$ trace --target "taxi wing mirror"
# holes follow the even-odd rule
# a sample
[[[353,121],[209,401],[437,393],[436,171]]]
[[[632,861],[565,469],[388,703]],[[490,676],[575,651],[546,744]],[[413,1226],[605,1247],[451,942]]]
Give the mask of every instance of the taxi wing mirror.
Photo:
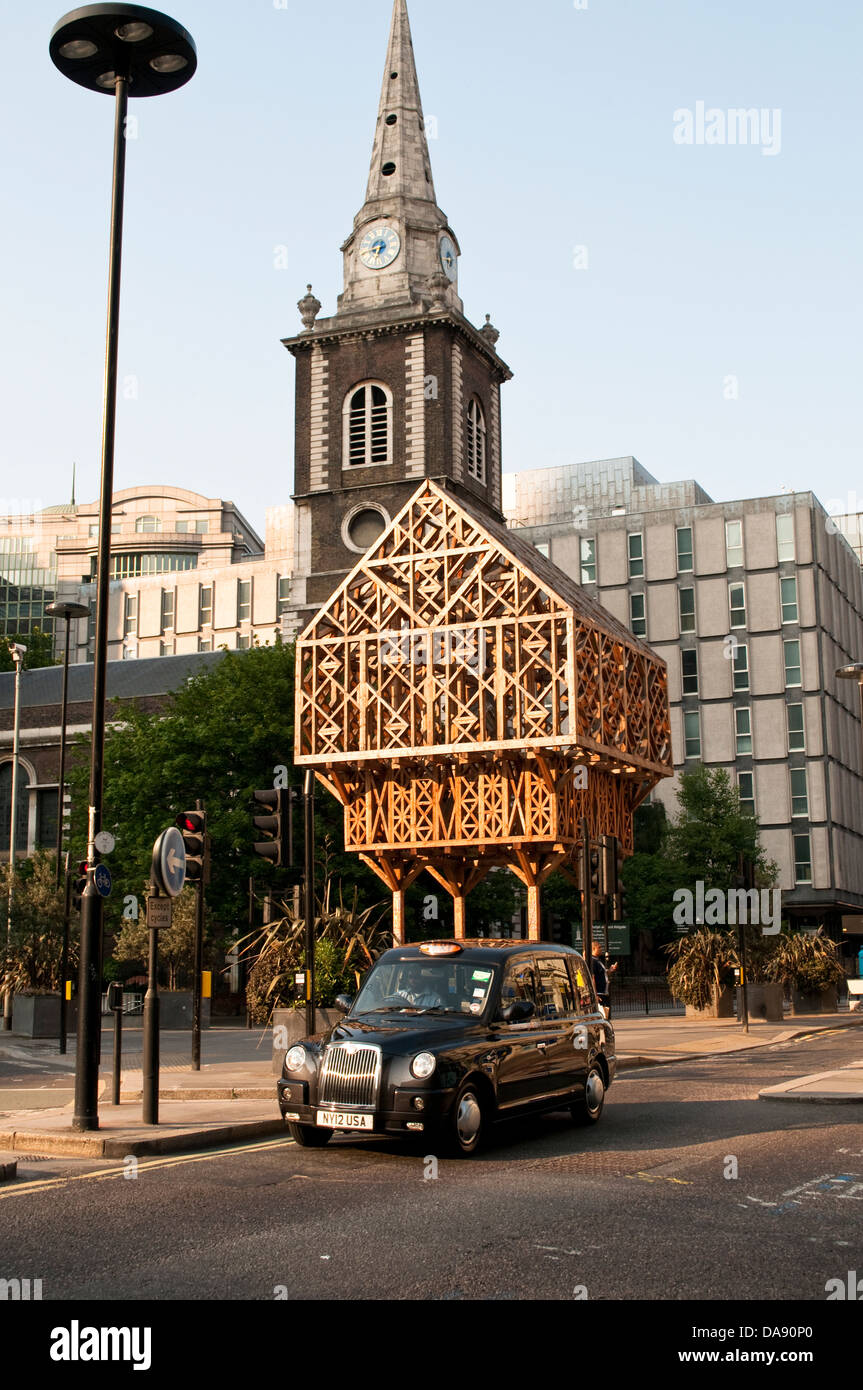
[[[529,1000],[517,999],[504,1006],[500,1011],[500,1019],[506,1023],[515,1023],[528,1021],[535,1015],[535,1004]]]
[[[354,1003],[354,997],[342,994],[335,998],[335,1007],[343,1014],[348,1015]]]

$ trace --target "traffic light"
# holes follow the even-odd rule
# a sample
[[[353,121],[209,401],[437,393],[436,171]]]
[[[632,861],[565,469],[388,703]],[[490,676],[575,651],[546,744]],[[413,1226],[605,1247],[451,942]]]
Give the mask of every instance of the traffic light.
[[[82,898],[87,882],[88,864],[85,860],[78,862],[72,876],[71,893],[71,900],[72,908],[76,911],[80,911],[82,904]]]
[[[292,802],[290,788],[255,791],[254,797],[257,804],[269,809],[269,814],[254,816],[253,822],[255,828],[267,838],[254,844],[254,852],[277,867],[293,868]]]
[[[204,879],[207,866],[207,844],[206,813],[196,810],[183,813],[176,818],[175,825],[182,835],[186,856],[186,881],[197,883]]]
[[[589,854],[590,882],[590,889],[591,897],[595,901],[603,895],[602,874],[602,864],[601,853],[599,849],[591,846]]]

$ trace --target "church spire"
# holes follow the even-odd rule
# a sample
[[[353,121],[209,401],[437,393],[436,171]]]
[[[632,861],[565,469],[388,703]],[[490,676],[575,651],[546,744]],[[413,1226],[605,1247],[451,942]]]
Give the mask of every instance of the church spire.
[[[339,314],[380,307],[431,307],[464,312],[458,292],[458,243],[446,217],[437,204],[406,0],[394,0],[387,54],[366,198],[354,221],[354,230],[342,248],[345,259],[345,288],[339,300]]]
[[[426,133],[406,0],[395,0],[392,17],[366,200],[367,205],[380,199],[398,196],[436,202]]]

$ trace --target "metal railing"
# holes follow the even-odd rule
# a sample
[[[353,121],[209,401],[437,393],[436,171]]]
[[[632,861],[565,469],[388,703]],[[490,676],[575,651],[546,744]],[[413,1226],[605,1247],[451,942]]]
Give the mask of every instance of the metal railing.
[[[685,1006],[673,997],[667,984],[659,981],[623,980],[617,981],[612,979],[610,983],[610,993],[612,1017],[631,1016],[648,1016],[662,1014],[676,1016],[685,1016]]]

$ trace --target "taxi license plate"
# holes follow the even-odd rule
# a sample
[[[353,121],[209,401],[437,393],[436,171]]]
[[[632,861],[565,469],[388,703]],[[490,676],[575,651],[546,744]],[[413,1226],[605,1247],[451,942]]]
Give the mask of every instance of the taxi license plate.
[[[328,1112],[318,1110],[317,1115],[317,1126],[333,1129],[352,1130],[373,1130],[374,1118],[372,1114],[349,1112]]]

